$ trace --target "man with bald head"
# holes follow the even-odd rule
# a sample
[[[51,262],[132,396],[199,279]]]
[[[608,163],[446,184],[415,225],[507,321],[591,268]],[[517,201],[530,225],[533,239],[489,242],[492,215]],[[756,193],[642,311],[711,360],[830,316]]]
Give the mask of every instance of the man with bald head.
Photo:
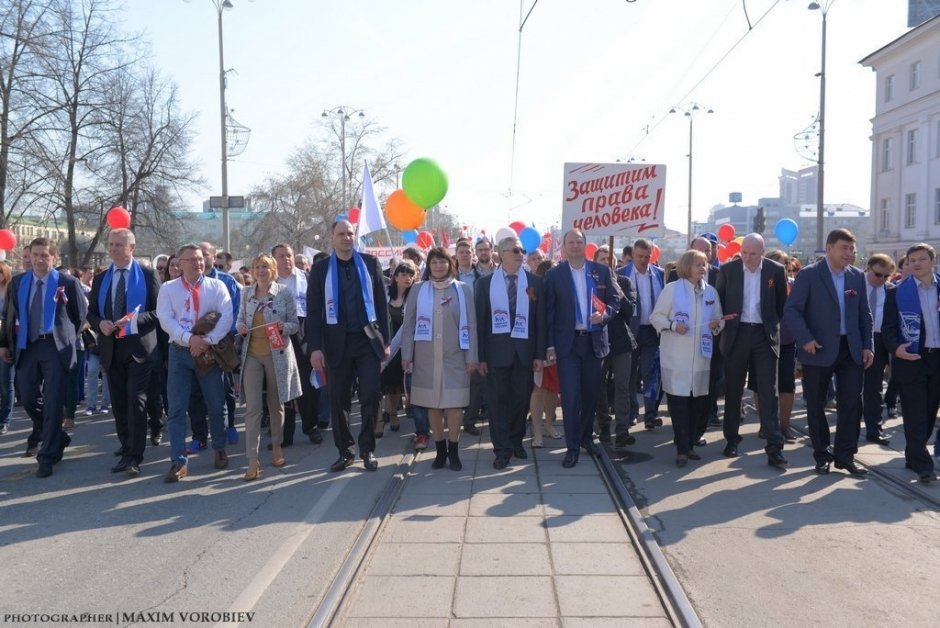
[[[718,268],[713,263],[713,258],[711,244],[709,240],[701,236],[697,236],[692,242],[690,246],[690,250],[696,250],[705,254],[709,261],[707,279],[708,285],[716,286],[718,275]],[[675,282],[678,278],[677,270],[674,267],[670,272],[667,278],[667,283]]]
[[[788,464],[782,453],[783,439],[779,425],[777,387],[777,373],[780,345],[779,329],[787,296],[786,272],[782,264],[763,258],[764,240],[758,233],[746,235],[741,246],[741,257],[721,266],[716,287],[723,310],[729,318],[718,343],[725,360],[725,413],[723,426],[726,443],[724,455],[728,457],[738,457],[739,433],[742,395],[749,367],[754,371],[762,433],[767,441],[765,449],[770,465],[784,470]]]

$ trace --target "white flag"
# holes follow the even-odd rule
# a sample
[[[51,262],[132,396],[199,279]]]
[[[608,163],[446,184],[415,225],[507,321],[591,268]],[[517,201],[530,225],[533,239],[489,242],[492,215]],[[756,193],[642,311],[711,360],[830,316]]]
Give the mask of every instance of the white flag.
[[[320,250],[305,245],[303,248],[303,255],[307,258],[308,264],[312,264],[315,256]]]
[[[363,194],[359,217],[356,232],[356,247],[358,248],[360,239],[367,234],[387,228],[384,218],[373,189],[373,183],[367,164],[364,164],[363,179]]]

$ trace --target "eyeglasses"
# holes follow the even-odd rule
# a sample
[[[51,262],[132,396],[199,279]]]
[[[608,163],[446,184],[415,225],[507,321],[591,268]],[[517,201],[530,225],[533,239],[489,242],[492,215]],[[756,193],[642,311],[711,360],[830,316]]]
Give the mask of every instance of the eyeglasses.
[[[879,279],[884,279],[890,276],[889,275],[888,273],[879,273],[872,270],[873,271],[871,271],[874,276]]]
[[[526,250],[519,247],[513,247],[515,248],[508,249],[501,251],[504,253],[525,254],[526,254]]]

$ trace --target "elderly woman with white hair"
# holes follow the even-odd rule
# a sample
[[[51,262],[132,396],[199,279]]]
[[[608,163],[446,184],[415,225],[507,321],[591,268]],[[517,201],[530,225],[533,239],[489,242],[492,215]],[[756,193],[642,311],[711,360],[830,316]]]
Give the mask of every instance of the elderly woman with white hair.
[[[668,407],[671,417],[677,454],[676,465],[682,467],[690,460],[699,460],[700,456],[694,451],[695,436],[693,426],[703,418],[708,409],[709,378],[712,353],[717,350],[714,338],[723,329],[722,310],[716,290],[706,282],[708,260],[704,253],[694,250],[684,252],[677,265],[678,281],[666,284],[650,316],[650,322],[660,334],[660,359],[662,387],[666,394]]]

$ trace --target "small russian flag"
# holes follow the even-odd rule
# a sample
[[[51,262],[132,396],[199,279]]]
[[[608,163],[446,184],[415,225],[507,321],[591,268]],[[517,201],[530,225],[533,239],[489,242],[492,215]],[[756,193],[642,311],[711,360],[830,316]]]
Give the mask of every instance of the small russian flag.
[[[315,389],[319,389],[327,385],[327,379],[325,370],[311,370],[310,381],[311,386]]]
[[[140,310],[141,306],[137,305],[135,308],[124,317],[125,324],[120,328],[119,332],[118,337],[122,338],[127,336],[131,321],[133,321],[136,317]]]

